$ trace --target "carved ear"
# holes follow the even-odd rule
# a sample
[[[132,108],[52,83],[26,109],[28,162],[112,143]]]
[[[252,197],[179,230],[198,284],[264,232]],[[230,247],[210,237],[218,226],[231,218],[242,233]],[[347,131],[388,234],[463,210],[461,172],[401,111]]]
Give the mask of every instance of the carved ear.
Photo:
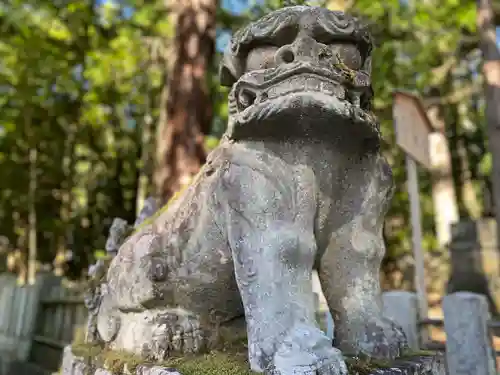
[[[364,63],[363,70],[367,72],[369,76],[372,72],[372,57],[370,56],[368,56],[365,61]]]
[[[231,87],[237,80],[242,74],[240,65],[237,57],[234,56],[228,48],[225,52],[220,63],[219,72],[219,76],[220,82],[222,86]]]
[[[221,64],[219,70],[219,77],[221,85],[227,87],[231,87],[236,81],[236,79],[227,66]]]

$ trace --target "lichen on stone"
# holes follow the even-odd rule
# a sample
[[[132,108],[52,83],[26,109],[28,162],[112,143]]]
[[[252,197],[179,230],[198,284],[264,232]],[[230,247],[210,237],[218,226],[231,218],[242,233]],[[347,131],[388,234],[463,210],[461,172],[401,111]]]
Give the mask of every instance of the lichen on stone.
[[[135,228],[133,230],[131,234],[137,233],[138,232],[154,222],[155,219],[168,210],[173,203],[185,192],[190,185],[191,184],[186,184],[184,187],[179,190],[170,198],[166,204],[165,204],[153,214],[153,215],[146,219],[140,224]]]
[[[336,68],[342,72],[346,77],[349,81],[353,82],[356,76],[356,71],[355,71],[347,66],[342,60],[339,54],[336,54],[337,60],[337,62],[333,64],[335,68]]]

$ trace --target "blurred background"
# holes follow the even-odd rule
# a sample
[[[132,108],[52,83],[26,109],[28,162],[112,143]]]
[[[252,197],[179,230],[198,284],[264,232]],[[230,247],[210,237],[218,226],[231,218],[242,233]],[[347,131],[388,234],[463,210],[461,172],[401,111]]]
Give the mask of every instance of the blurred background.
[[[15,285],[36,285],[36,274],[55,274],[67,287],[76,289],[86,279],[88,266],[105,254],[104,246],[113,217],[119,217],[133,223],[147,196],[157,196],[164,204],[196,174],[209,151],[215,147],[227,124],[227,89],[218,86],[218,63],[234,29],[284,5],[281,0],[24,0],[3,0],[0,4],[0,268],[4,280],[15,280]],[[436,134],[431,146],[432,169],[419,169],[420,193],[427,290],[431,316],[440,316],[439,303],[446,291],[471,290],[487,295],[494,313],[500,300],[500,269],[495,202],[500,198],[500,144],[500,2],[491,0],[335,0],[309,2],[335,10],[345,10],[363,19],[370,27],[376,41],[373,62],[374,111],[381,121],[385,155],[392,166],[397,188],[385,226],[387,253],[381,269],[384,289],[414,290],[414,266],[404,153],[395,144],[392,113],[393,90],[403,89],[418,93]],[[83,305],[76,292],[56,292],[37,314],[56,316],[57,306],[73,306],[58,317],[58,323],[40,323],[39,341],[56,349],[71,338],[73,325],[84,319]],[[20,295],[18,305],[30,306]],[[67,327],[56,334],[57,324]],[[33,355],[47,359],[48,353]]]

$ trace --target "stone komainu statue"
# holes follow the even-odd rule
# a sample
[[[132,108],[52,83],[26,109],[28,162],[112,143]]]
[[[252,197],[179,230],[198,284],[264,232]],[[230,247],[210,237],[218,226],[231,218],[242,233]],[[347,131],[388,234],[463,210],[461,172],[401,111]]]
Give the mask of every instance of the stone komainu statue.
[[[379,358],[396,358],[405,346],[405,336],[393,322],[382,316],[378,268],[385,251],[382,233],[383,220],[393,191],[391,170],[381,155],[379,126],[371,111],[371,37],[365,28],[348,15],[316,7],[292,6],[271,13],[237,32],[224,56],[221,67],[221,83],[230,87],[228,128],[218,148],[213,151],[190,187],[166,210],[127,239],[111,263],[107,276],[107,293],[103,295],[97,319],[98,334],[111,348],[122,349],[155,358],[167,357],[172,352],[192,353],[204,349],[211,326],[204,323],[212,316],[222,325],[244,317],[247,326],[249,361],[253,370],[270,374],[346,374],[342,353],[355,355],[360,353]],[[326,298],[335,323],[334,345],[316,325],[311,280],[312,269],[317,269]]]

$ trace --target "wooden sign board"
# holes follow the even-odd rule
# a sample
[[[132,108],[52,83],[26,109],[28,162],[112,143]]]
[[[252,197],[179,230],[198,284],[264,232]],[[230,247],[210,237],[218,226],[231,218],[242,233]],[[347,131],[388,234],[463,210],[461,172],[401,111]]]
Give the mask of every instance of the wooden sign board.
[[[433,130],[432,126],[421,101],[416,95],[402,91],[395,91],[393,95],[393,118],[397,144],[410,156],[427,169],[431,167],[429,148],[429,135]]]

